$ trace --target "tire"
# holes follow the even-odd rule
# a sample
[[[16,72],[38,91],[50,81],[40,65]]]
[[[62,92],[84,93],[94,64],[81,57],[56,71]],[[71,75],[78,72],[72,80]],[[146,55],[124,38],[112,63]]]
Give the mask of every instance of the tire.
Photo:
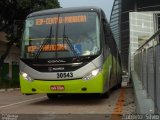
[[[119,88],[123,87],[121,86],[122,82],[122,77],[120,77],[120,80],[118,84],[118,88]]]
[[[102,94],[101,93],[101,98],[105,99],[110,97],[111,92],[110,89],[108,91]]]
[[[51,93],[47,93],[47,97],[52,100],[58,97],[58,95],[56,94]]]
[[[119,83],[114,87],[116,90],[121,88],[121,82]]]

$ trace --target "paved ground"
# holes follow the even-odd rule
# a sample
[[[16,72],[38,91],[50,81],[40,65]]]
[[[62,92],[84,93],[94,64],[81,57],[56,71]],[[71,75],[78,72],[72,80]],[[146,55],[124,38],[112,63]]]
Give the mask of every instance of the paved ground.
[[[135,113],[135,107],[133,89],[131,88],[120,88],[122,89],[114,90],[112,91],[111,96],[107,99],[103,99],[98,96],[66,96],[58,98],[53,100],[49,100],[45,94],[41,94],[26,96],[21,94],[18,90],[14,91],[0,92],[0,114],[1,112],[0,120],[1,118],[5,120],[5,118],[15,118],[15,120],[20,119],[26,120],[30,119],[39,120],[43,119],[44,120],[70,120],[74,119],[79,120],[98,120],[108,120],[117,120],[121,119],[122,115],[125,114],[131,114]],[[118,117],[117,119],[114,117]]]

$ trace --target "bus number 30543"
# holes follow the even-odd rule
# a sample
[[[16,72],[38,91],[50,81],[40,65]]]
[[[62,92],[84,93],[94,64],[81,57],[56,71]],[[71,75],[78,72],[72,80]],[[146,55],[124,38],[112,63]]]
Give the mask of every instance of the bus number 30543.
[[[57,78],[69,78],[73,77],[73,73],[71,72],[66,72],[64,73],[57,73]]]

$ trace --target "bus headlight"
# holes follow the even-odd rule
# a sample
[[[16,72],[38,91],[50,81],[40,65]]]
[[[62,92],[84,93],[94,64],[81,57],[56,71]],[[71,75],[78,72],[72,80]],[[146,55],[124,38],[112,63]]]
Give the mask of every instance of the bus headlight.
[[[94,77],[98,75],[98,74],[101,70],[101,68],[97,68],[99,69],[96,69],[92,71],[88,74],[83,77],[82,79],[85,80],[89,80]]]
[[[34,81],[33,80],[28,74],[24,72],[20,72],[20,73],[24,79],[29,81],[30,82]]]

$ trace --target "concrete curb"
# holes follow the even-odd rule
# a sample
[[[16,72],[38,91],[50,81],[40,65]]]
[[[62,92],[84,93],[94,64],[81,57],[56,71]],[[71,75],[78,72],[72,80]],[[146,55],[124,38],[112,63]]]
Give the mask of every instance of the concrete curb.
[[[3,88],[5,89],[0,89],[0,92],[13,91],[19,91],[21,89],[19,88]]]
[[[135,96],[136,110],[137,114],[154,114],[155,110],[154,112],[154,104],[153,100],[147,97],[147,93],[145,89],[142,88],[142,83],[138,78],[138,77],[134,71],[132,71],[132,77],[133,85]]]

